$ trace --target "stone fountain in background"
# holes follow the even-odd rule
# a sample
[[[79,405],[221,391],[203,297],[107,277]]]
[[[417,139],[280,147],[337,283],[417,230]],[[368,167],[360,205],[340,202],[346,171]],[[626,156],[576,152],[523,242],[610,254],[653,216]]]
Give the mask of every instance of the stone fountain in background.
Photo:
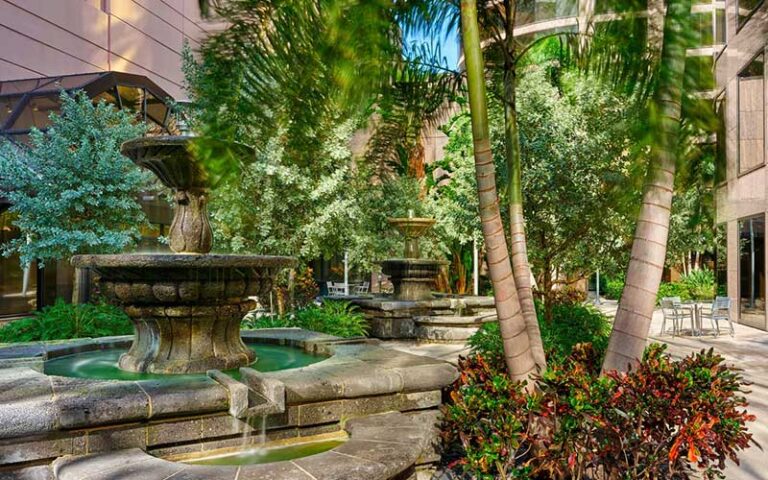
[[[353,298],[352,303],[359,307],[367,319],[371,336],[386,339],[413,339],[421,342],[464,343],[483,323],[495,320],[495,305],[492,297],[437,294],[432,294],[441,268],[450,264],[446,261],[420,258],[419,240],[437,223],[434,219],[414,217],[410,211],[408,217],[388,219],[389,223],[399,231],[405,240],[403,258],[386,259],[380,262],[384,274],[388,275],[393,285],[393,294]]]
[[[248,297],[268,294],[278,271],[295,263],[293,258],[273,256],[243,256],[210,254],[213,243],[207,211],[208,186],[206,174],[190,152],[191,137],[181,136],[142,137],[125,143],[120,150],[138,165],[151,170],[174,194],[175,212],[169,234],[169,244],[175,254],[78,255],[72,258],[73,266],[90,268],[99,275],[100,292],[110,301],[123,307],[135,326],[135,336],[131,349],[120,358],[119,365],[121,369],[137,372],[164,373],[193,373],[216,369],[229,369],[248,365],[255,360],[254,353],[243,344],[240,335],[240,322],[244,315],[255,307],[255,302]]]
[[[435,286],[435,281],[442,267],[450,263],[440,260],[422,259],[420,254],[419,241],[432,227],[435,223],[435,219],[414,217],[410,211],[409,216],[402,218],[391,218],[387,221],[399,231],[405,240],[403,258],[388,259],[381,262],[383,273],[389,276],[394,288],[393,299],[407,301],[427,300],[433,298],[431,293]]]

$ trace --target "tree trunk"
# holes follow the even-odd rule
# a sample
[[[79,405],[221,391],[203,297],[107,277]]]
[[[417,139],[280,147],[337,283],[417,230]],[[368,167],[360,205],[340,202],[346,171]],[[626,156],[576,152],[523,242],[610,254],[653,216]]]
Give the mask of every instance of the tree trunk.
[[[503,224],[501,219],[496,184],[494,163],[490,144],[483,57],[478,24],[476,0],[461,0],[461,15],[463,46],[466,68],[473,138],[479,206],[489,271],[494,290],[495,302],[502,336],[505,359],[511,380],[527,382],[536,372],[536,366],[518,296],[507,247]],[[532,388],[531,382],[527,388]]]
[[[675,175],[676,159],[680,128],[682,91],[687,42],[686,32],[690,22],[691,0],[670,0],[664,22],[664,35],[658,85],[651,111],[653,123],[650,130],[654,133],[649,166],[645,182],[642,206],[638,218],[624,290],[620,301],[603,367],[603,371],[631,369],[642,358],[661,280],[666,253]]]
[[[516,5],[507,0],[505,17],[506,51],[504,67],[505,152],[508,174],[508,187],[511,253],[514,278],[534,358],[539,371],[546,369],[546,359],[540,332],[531,285],[531,271],[528,259],[523,204],[521,155],[519,133],[516,111],[516,43],[514,37],[514,29]]]

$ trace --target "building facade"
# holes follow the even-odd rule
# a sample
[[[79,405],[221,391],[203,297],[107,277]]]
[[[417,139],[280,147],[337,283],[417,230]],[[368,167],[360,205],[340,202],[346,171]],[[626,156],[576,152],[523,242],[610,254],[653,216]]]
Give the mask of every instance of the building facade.
[[[738,322],[768,331],[766,297],[766,215],[768,211],[768,171],[765,166],[766,154],[766,127],[765,112],[767,95],[765,79],[765,59],[768,42],[768,4],[763,0],[729,0],[725,3],[727,42],[716,62],[717,95],[716,107],[721,119],[721,127],[718,133],[718,148],[716,204],[717,212],[716,227],[723,242],[720,252],[721,276],[726,281],[728,296],[736,301],[732,311]]]
[[[23,143],[30,127],[46,128],[48,114],[58,108],[57,96],[60,89],[82,88],[94,98],[103,98],[122,108],[131,108],[158,133],[168,132],[168,100],[185,100],[181,55],[185,41],[194,50],[206,36],[223,25],[200,19],[197,0],[0,0],[0,128],[4,137]],[[72,291],[73,272],[65,260],[37,271],[34,265],[28,269],[21,268],[18,257],[0,257],[0,318],[27,314],[40,305],[50,303],[57,297],[69,298]],[[168,202],[149,192],[140,201],[152,226],[144,230],[140,248],[149,249],[163,248],[154,240],[166,230],[171,218]],[[0,243],[19,237],[8,205],[0,196]]]

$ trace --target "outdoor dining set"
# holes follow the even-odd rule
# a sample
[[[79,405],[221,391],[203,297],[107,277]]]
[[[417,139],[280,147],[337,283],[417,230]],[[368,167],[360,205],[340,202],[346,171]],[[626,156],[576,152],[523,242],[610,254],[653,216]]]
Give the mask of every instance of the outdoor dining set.
[[[329,296],[344,296],[368,294],[370,287],[370,282],[351,283],[347,284],[340,282],[334,282],[328,281],[326,284]]]
[[[665,334],[668,320],[672,325],[672,336],[682,335],[684,323],[689,321],[691,327],[690,331],[693,336],[700,336],[704,334],[704,323],[708,320],[711,325],[714,336],[719,336],[721,323],[727,322],[729,335],[734,336],[734,328],[730,317],[731,299],[727,297],[716,297],[711,304],[693,301],[682,301],[680,297],[663,297],[661,303],[663,318],[660,335]]]

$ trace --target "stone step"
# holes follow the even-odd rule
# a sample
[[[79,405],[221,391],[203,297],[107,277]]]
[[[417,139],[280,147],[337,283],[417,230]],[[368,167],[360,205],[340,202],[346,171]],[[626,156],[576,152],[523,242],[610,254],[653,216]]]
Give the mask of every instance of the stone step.
[[[479,327],[450,327],[426,325],[418,325],[415,329],[415,335],[418,340],[427,342],[442,343],[464,343],[477,331]]]
[[[417,326],[443,326],[451,328],[456,327],[478,327],[484,323],[493,322],[497,320],[496,312],[487,314],[471,316],[421,316],[414,319]]]

